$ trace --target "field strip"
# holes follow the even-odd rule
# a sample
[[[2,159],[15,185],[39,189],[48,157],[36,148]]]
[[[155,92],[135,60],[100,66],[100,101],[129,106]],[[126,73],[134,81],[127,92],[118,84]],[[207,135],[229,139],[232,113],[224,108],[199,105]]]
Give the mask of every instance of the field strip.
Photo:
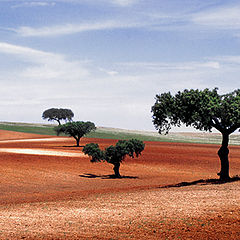
[[[0,143],[4,143],[17,142],[34,142],[49,141],[47,142],[52,141],[61,141],[65,140],[65,142],[67,138],[59,137],[61,138],[45,138],[29,139],[25,139],[9,140],[0,140]]]
[[[76,157],[80,157],[85,156],[82,152],[76,153],[67,152],[59,151],[55,151],[39,149],[35,149],[19,148],[0,148],[0,152],[15,153],[22,154],[39,155],[43,155],[60,156],[65,156]]]

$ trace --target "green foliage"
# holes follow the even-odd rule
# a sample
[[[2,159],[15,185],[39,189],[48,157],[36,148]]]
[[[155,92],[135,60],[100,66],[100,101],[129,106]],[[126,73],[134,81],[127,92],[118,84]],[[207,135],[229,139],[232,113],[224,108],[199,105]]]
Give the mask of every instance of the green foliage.
[[[137,139],[129,139],[131,140],[127,141],[127,143],[129,151],[132,154],[129,156],[134,157],[133,153],[134,154],[135,153],[136,157],[138,157],[144,149],[145,148],[145,144],[141,141]]]
[[[153,122],[157,130],[161,133],[163,132],[168,133],[172,126],[179,126],[183,123],[187,126],[192,126],[197,129],[206,131],[210,131],[214,127],[222,133],[226,131],[229,135],[240,127],[240,91],[239,89],[224,95],[219,95],[216,88],[212,90],[207,89],[201,90],[188,90],[186,89],[182,92],[179,91],[174,97],[170,92],[161,94],[156,96],[156,102],[152,108],[153,116]]]
[[[130,139],[132,140],[119,140],[116,144],[115,146],[109,146],[109,147],[105,149],[105,160],[110,163],[114,164],[119,162],[120,164],[124,159],[127,154],[128,155],[132,158],[134,158],[134,154],[138,157],[144,149],[145,146],[143,142],[139,140],[135,139]]]
[[[88,155],[92,158],[91,161],[94,162],[106,161],[109,163],[113,164],[120,163],[125,159],[126,155],[130,156],[131,158],[138,157],[144,149],[145,145],[142,141],[136,139],[133,139],[129,140],[119,140],[114,147],[113,145],[112,145],[108,147],[104,150],[100,150],[98,144],[91,143],[86,145],[83,149],[84,154]]]
[[[222,133],[222,144],[218,152],[221,163],[221,170],[218,174],[221,180],[227,181],[230,179],[229,172],[229,162],[228,157],[229,151],[228,147],[229,141],[229,135],[240,128],[240,89],[239,89],[227,94],[219,95],[216,88],[212,90],[207,89],[201,90],[189,90],[185,89],[183,92],[179,92],[174,96],[169,93],[165,93],[156,96],[156,102],[152,108],[153,116],[153,122],[156,128],[160,133],[164,132],[168,133],[172,126],[180,126],[182,122],[187,126],[192,126],[197,129],[207,131],[211,131],[213,127]]]
[[[75,121],[77,122],[69,122],[65,124],[57,126],[54,130],[56,131],[57,135],[58,135],[61,133],[63,133],[72,137],[74,137],[77,142],[77,146],[79,146],[79,142],[80,138],[81,138],[88,133],[96,129],[95,124],[91,122]]]
[[[99,162],[104,159],[104,156],[103,151],[101,151],[98,144],[94,143],[90,143],[90,144],[85,145],[83,149],[83,152],[87,155],[91,156],[92,157],[91,162]]]
[[[57,121],[60,125],[60,121],[63,120],[67,121],[65,120],[71,121],[74,116],[74,114],[71,109],[54,108],[50,108],[52,109],[48,109],[43,112],[42,117],[44,119],[48,119],[48,121]]]

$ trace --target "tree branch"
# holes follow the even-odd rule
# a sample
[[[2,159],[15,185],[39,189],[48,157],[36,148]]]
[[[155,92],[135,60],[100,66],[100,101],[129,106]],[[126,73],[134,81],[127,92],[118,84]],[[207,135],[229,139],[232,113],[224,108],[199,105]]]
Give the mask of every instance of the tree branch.
[[[227,129],[229,130],[227,130],[229,134],[233,133],[235,131],[239,128],[240,128],[240,124],[235,124],[237,125],[232,125],[232,126]]]
[[[212,120],[212,126],[222,133],[224,130],[223,126],[222,125],[218,119],[217,117],[213,117]]]

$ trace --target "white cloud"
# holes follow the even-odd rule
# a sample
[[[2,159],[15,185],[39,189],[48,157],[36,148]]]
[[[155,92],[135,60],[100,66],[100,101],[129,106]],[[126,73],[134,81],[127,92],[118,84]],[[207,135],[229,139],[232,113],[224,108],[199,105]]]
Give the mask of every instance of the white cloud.
[[[61,78],[65,77],[66,79],[73,78],[82,78],[88,76],[88,71],[82,66],[81,62],[76,62],[67,61],[63,55],[37,50],[31,48],[9,44],[8,43],[0,42],[0,53],[10,54],[13,55],[22,61],[29,63],[26,68],[22,70],[19,74],[23,77],[31,79],[54,79]]]
[[[40,27],[22,26],[16,29],[11,29],[22,36],[28,37],[57,36],[78,33],[88,31],[105,30],[110,29],[142,27],[151,30],[160,31],[183,30],[195,30],[199,27],[209,30],[209,28],[228,30],[235,29],[240,29],[240,6],[227,6],[215,8],[211,8],[210,10],[187,12],[180,9],[178,12],[174,11],[169,11],[165,12],[163,11],[147,10],[143,12],[134,11],[126,16],[123,12],[117,17],[121,16],[121,20],[114,16],[114,19],[106,21],[101,20],[93,22],[88,22],[76,24],[71,23],[67,24],[51,26]],[[75,0],[68,1],[64,0],[57,0],[53,2],[43,1],[36,1],[24,2],[15,6],[46,6],[55,5],[55,2],[72,2],[76,3],[87,2],[94,4],[96,2],[92,0],[83,0],[79,1]],[[139,2],[139,0],[98,0],[102,4],[107,3],[124,7],[132,5]],[[238,33],[233,33],[237,36],[238,36]]]
[[[0,42],[0,52],[8,54],[12,54],[18,56],[20,56],[25,59],[30,59],[31,61],[38,62],[43,62],[48,59],[51,58],[51,59],[53,58],[58,59],[58,60],[62,58],[62,56],[55,54],[38,50],[32,49],[32,48],[15,45],[3,42]]]
[[[151,11],[153,10],[145,11],[135,11],[126,14],[123,12],[108,20],[88,21],[77,23],[73,23],[39,27],[23,26],[13,29],[6,29],[11,30],[24,37],[46,37],[67,35],[90,31],[96,31],[126,28],[143,28],[148,30],[161,31],[174,31],[181,30],[194,31],[199,28],[207,30],[214,28],[227,30],[236,29],[240,29],[240,6],[234,6],[236,7],[214,8],[207,11],[193,12],[175,12]],[[133,0],[101,0],[101,3],[106,2],[122,6],[129,6],[139,1]],[[35,4],[44,5],[50,3],[42,1],[40,2],[29,2],[28,5]],[[83,0],[89,2],[94,2],[91,0]],[[238,36],[235,31],[235,36]]]
[[[119,72],[111,70],[108,70],[100,67],[99,70],[100,71],[105,73],[111,76],[114,76],[119,74]]]
[[[96,4],[104,4],[108,3],[109,4],[118,6],[123,7],[127,7],[139,2],[141,0],[96,0],[98,1],[94,0],[56,0],[54,1],[63,2],[70,2],[79,3],[86,2]]]
[[[117,5],[123,6],[123,7],[132,5],[137,2],[139,1],[137,0],[108,0],[109,2]]]
[[[226,30],[230,31],[235,30],[240,30],[240,5],[230,6],[225,4],[219,7],[209,7],[208,10],[200,10],[199,11],[200,7],[191,12],[191,11],[186,12],[181,9],[177,12],[170,12],[166,13],[162,12],[150,12],[150,13],[146,11],[145,15],[151,19],[156,21],[154,25],[154,21],[151,22],[148,27],[153,30],[160,30],[158,31],[165,30],[167,31],[172,30],[176,30],[174,31],[181,30],[194,31],[199,29],[207,31],[216,30]],[[239,33],[233,32],[234,36],[239,37]]]
[[[204,27],[205,31],[210,28],[225,29],[239,29],[240,27],[240,7],[236,8],[220,9],[215,9],[210,12],[188,13],[179,14],[173,13],[161,13],[141,12],[135,13],[131,16],[124,17],[124,15],[114,17],[114,19],[107,20],[89,21],[78,23],[73,23],[39,27],[23,26],[13,29],[6,29],[17,33],[18,34],[25,37],[52,37],[73,34],[90,31],[97,31],[117,29],[138,28],[142,28],[155,31],[170,31],[185,30],[190,31],[195,30],[199,27]],[[115,4],[130,5],[134,1],[126,1],[108,0]],[[234,33],[236,37],[238,33]]]
[[[20,62],[26,63],[20,68],[14,69],[7,69],[0,75],[0,80],[4,87],[0,89],[0,111],[5,113],[4,120],[13,121],[41,121],[41,115],[43,110],[52,107],[66,107],[71,108],[74,112],[77,120],[89,120],[94,121],[97,125],[128,128],[129,129],[152,129],[150,109],[154,102],[154,98],[156,94],[167,91],[175,92],[187,88],[209,88],[218,87],[225,92],[231,91],[239,86],[239,82],[236,78],[240,73],[239,67],[240,61],[240,56],[222,56],[208,59],[197,62],[138,62],[116,63],[106,68],[97,65],[93,62],[84,63],[77,61],[69,61],[64,55],[38,50],[32,48],[14,45],[8,43],[0,42],[0,57],[5,54],[9,55],[7,59],[12,56]],[[121,116],[129,116],[124,118]]]
[[[190,71],[209,68],[210,69],[218,69],[221,67],[220,66],[219,62],[215,61],[207,61],[203,62],[178,62],[172,63],[174,62],[169,63],[163,62],[135,62],[119,63],[119,65],[127,67],[144,69],[145,70],[150,70],[150,71],[154,70],[159,71],[165,70],[186,71]]]
[[[28,2],[27,1],[20,3],[12,6],[12,8],[30,7],[44,7],[51,6],[55,6],[56,4],[55,2],[51,2],[39,1],[32,1]]]
[[[234,6],[232,7],[225,7],[217,8],[203,12],[193,15],[192,19],[193,23],[200,25],[206,26],[207,27],[211,27],[221,29],[239,29],[240,27],[240,6]]]
[[[227,64],[232,64],[230,65],[235,64],[240,65],[240,56],[238,55],[234,55],[236,56],[231,55],[227,56],[226,55],[224,56],[219,56],[212,59],[216,59],[214,60],[219,61],[223,62]]]
[[[125,28],[138,27],[137,23],[131,23],[116,21],[106,21],[102,22],[88,23],[73,24],[69,24],[54,26],[48,27],[36,28],[28,27],[24,26],[17,29],[12,29],[12,30],[21,35],[25,37],[34,37],[51,36],[55,36],[71,34],[88,31],[103,30],[121,28]]]
[[[142,96],[145,96],[164,91],[175,91],[182,90],[186,88],[200,88],[198,89],[219,87],[220,91],[227,92],[239,88],[239,81],[237,77],[240,73],[239,63],[240,65],[240,56],[221,56],[223,57],[208,58],[205,60],[193,62],[129,62],[116,64],[115,69],[119,72],[118,79],[122,78],[122,81],[127,81],[128,85],[131,81],[133,86],[141,86],[142,90]],[[128,76],[123,76],[122,73],[128,73]]]

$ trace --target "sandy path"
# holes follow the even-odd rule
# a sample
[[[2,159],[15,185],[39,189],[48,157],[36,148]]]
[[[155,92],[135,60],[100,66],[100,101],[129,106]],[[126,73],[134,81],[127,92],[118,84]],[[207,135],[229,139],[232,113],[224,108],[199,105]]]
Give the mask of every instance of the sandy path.
[[[60,137],[56,138],[57,137],[52,137],[50,138],[38,138],[22,139],[18,139],[4,140],[0,140],[0,143],[11,143],[26,142],[53,142],[62,141],[66,140],[66,136],[65,138]]]
[[[34,149],[20,148],[22,149],[16,148],[0,148],[0,152],[13,153],[22,154],[39,155],[59,156],[64,156],[77,157],[81,157],[85,156],[84,154],[80,152],[78,153],[74,153],[59,151],[44,150],[40,149]]]

